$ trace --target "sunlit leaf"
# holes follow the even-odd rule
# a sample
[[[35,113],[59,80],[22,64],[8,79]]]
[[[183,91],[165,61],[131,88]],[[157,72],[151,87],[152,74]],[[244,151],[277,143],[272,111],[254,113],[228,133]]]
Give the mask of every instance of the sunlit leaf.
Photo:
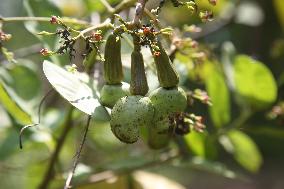
[[[148,189],[156,189],[161,188],[178,189],[186,189],[186,187],[171,179],[162,175],[159,175],[157,174],[144,171],[137,171],[133,173],[133,175],[135,180],[141,187],[139,188]]]
[[[206,135],[204,133],[200,133],[193,131],[192,132],[185,136],[186,142],[192,152],[196,155],[204,157],[205,155],[205,145]]]
[[[215,161],[210,161],[200,157],[197,157],[193,158],[188,161],[184,162],[181,166],[186,167],[186,166],[192,169],[199,170],[211,173],[218,175],[221,175],[228,178],[242,178],[242,176],[227,168],[223,163]]]
[[[4,87],[4,83],[0,80],[0,103],[5,109],[7,111],[20,123],[24,125],[31,124],[32,122],[30,115],[23,110],[10,95],[5,86]]]
[[[245,55],[240,55],[235,58],[234,69],[235,86],[236,90],[249,104],[258,109],[266,107],[275,101],[277,97],[277,87],[276,82],[271,72],[265,65],[260,62],[253,59]]]
[[[232,152],[234,156],[234,157],[238,163],[248,170],[252,172],[257,172],[262,164],[262,157],[260,153],[258,148],[254,142],[249,136],[244,133],[240,131],[234,130],[233,130],[228,133],[228,137],[231,142],[233,146]]]
[[[128,177],[123,175],[124,176],[120,176],[116,177],[110,173],[110,178],[114,180],[111,182],[108,181],[110,180],[106,180],[99,182],[94,182],[97,180],[95,179],[100,179],[95,177],[96,175],[93,177],[91,177],[91,181],[93,181],[94,183],[91,183],[87,184],[87,183],[80,185],[76,186],[77,189],[92,189],[96,188],[101,189],[101,188],[106,189],[123,189],[128,188],[129,184],[128,183]],[[140,187],[136,187],[138,188],[140,189]],[[111,177],[112,176],[114,176],[115,177]],[[137,185],[136,183],[135,185]]]
[[[194,154],[198,156],[205,157],[211,159],[216,157],[217,153],[215,146],[213,142],[209,136],[207,132],[201,133],[197,132],[193,130],[188,134],[185,137],[186,144],[187,144],[189,148],[193,153]]]
[[[80,110],[87,114],[96,116],[102,114],[108,114],[107,113],[104,107],[102,107],[99,101],[99,95],[95,89],[93,81],[90,80],[86,74],[84,81],[78,72],[72,73],[48,61],[44,61],[43,66],[43,70],[45,75],[51,84],[59,94],[67,100],[74,106]]]
[[[218,72],[214,70],[212,70],[212,71],[206,79],[206,89],[212,101],[213,105],[209,107],[210,116],[213,122],[216,127],[220,127],[226,125],[230,120],[230,98],[229,93],[224,77]]]
[[[104,6],[100,1],[94,0],[84,0],[87,8],[89,12],[100,12],[100,13],[104,11],[105,11],[105,7]]]
[[[278,17],[282,26],[283,30],[284,28],[284,1],[282,0],[274,0],[273,3],[274,1],[274,6],[276,10],[276,12],[278,15]]]

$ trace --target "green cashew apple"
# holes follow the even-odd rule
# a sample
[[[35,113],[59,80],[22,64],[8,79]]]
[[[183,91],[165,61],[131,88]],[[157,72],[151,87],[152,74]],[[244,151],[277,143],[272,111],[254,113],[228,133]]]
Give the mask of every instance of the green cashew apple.
[[[168,89],[160,87],[161,88],[156,89],[149,94],[149,97],[155,109],[155,118],[159,119],[165,115],[167,115],[176,112],[184,111],[187,106],[187,97],[185,92],[182,88],[178,87]]]
[[[174,113],[184,111],[187,105],[187,97],[185,92],[182,88],[178,87],[167,89],[160,87],[150,93],[149,98],[150,98],[155,110],[155,112],[152,126],[149,128],[148,141],[149,147],[155,149],[159,149],[167,146],[169,142],[171,135],[170,130],[169,132],[170,126],[169,116]]]
[[[130,85],[128,83],[122,82],[122,83],[115,85],[107,85],[109,84],[104,85],[101,91],[101,95],[100,98],[101,104],[110,108],[112,108],[119,99],[125,96],[131,95],[130,94],[129,89]]]
[[[148,146],[153,149],[160,149],[167,146],[168,145],[170,140],[171,134],[169,130],[170,129],[170,125],[168,117],[166,117],[161,120],[157,120],[149,127],[148,138]]]
[[[120,99],[114,106],[112,110],[110,123],[112,131],[117,138],[123,142],[128,143],[133,143],[137,141],[139,137],[140,133],[140,127],[147,126],[152,122],[154,111],[153,105],[148,97],[144,97],[139,95],[133,96],[127,96]]]

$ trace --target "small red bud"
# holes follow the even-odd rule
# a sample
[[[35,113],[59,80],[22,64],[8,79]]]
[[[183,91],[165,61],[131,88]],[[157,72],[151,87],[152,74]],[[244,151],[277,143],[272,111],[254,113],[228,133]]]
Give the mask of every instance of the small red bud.
[[[145,35],[147,35],[152,32],[151,31],[149,28],[150,27],[144,27],[143,30],[143,34]]]
[[[50,20],[50,23],[53,24],[57,24],[58,22],[58,18],[56,16],[52,16]]]
[[[217,0],[209,0],[209,3],[214,6],[217,4]]]
[[[40,50],[40,53],[44,56],[48,56],[50,53],[50,51],[46,48],[44,48]]]
[[[158,51],[156,51],[152,54],[156,57],[159,57],[161,53]]]
[[[95,41],[101,41],[103,37],[102,37],[101,33],[94,33],[93,32],[92,37]]]
[[[199,13],[199,15],[202,21],[204,22],[208,21],[212,21],[213,17],[213,12],[211,11],[206,11],[208,10],[204,11],[203,11]]]
[[[7,34],[2,31],[0,31],[0,41],[7,41],[11,38],[11,34]]]
[[[190,44],[191,47],[193,48],[197,48],[198,46],[198,42],[196,41],[192,41]]]

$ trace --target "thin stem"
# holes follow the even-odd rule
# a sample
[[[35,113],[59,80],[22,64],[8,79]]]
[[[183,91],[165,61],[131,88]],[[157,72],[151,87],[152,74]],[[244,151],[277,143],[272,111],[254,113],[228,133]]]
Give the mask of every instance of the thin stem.
[[[155,25],[160,31],[163,27],[157,19],[157,17],[146,8],[145,7],[144,12],[146,15],[147,16],[152,20],[153,20],[154,25]],[[168,36],[164,36],[165,39],[170,46],[172,42],[172,41],[170,37],[171,36],[166,35]]]
[[[115,10],[114,9],[106,0],[100,0],[100,1],[106,8],[109,13],[111,13]]]
[[[31,21],[48,22],[50,22],[51,17],[0,17],[0,22],[14,22]],[[89,27],[91,24],[88,22],[82,20],[67,18],[60,18],[60,19],[63,23],[70,24],[81,25],[85,27]]]
[[[76,39],[80,37],[81,37],[85,36],[83,35],[91,31],[96,30],[109,28],[113,28],[113,26],[110,21],[110,19],[106,19],[105,22],[102,23],[98,25],[95,25],[85,29],[86,30],[82,30],[79,35],[75,37]]]
[[[113,11],[112,14],[116,14],[122,11],[123,10],[124,10],[130,7],[134,6],[134,5],[136,1],[137,0],[124,0],[116,6]]]
[[[90,123],[91,117],[91,115],[89,115],[88,118],[84,133],[83,137],[81,141],[81,143],[77,152],[75,156],[75,159],[72,169],[69,174],[66,180],[66,182],[64,188],[65,189],[69,189],[70,187],[71,182],[77,166],[79,162],[80,157],[84,144],[86,140],[87,135]]]
[[[50,93],[54,91],[53,87],[52,89],[50,89],[47,93],[42,99],[40,102],[38,109],[38,122],[34,124],[24,126],[20,131],[19,138],[19,144],[21,150],[23,148],[22,141],[22,137],[23,133],[26,129],[31,127],[38,126],[41,122],[41,108],[46,99],[50,94]]]
[[[249,108],[249,110],[243,109],[243,110],[237,119],[234,120],[231,124],[226,127],[225,127],[222,129],[220,129],[218,134],[223,134],[233,129],[238,129],[242,127],[246,123],[253,113]]]
[[[64,124],[64,128],[59,138],[55,149],[52,155],[49,163],[48,168],[42,181],[38,188],[39,189],[47,189],[51,180],[54,178],[54,168],[59,156],[59,154],[67,137],[68,134],[72,128],[73,124],[72,123],[72,115],[74,108],[72,107],[71,106],[67,114]]]

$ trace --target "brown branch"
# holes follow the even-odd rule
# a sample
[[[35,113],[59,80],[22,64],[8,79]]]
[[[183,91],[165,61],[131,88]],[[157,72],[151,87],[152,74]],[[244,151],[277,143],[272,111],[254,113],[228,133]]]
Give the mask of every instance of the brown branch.
[[[70,187],[71,182],[77,166],[79,162],[80,157],[84,144],[86,140],[87,135],[90,123],[91,117],[91,115],[89,115],[88,118],[84,133],[83,137],[80,144],[78,151],[76,153],[74,163],[72,169],[69,174],[66,180],[66,182],[64,188],[65,189],[69,189]]]
[[[133,18],[133,23],[137,25],[139,25],[143,16],[144,10],[147,0],[137,0],[136,10],[134,19]]]
[[[68,134],[72,128],[73,124],[72,123],[72,115],[74,108],[75,107],[70,107],[70,109],[69,109],[65,120],[63,126],[64,124],[64,128],[59,138],[55,149],[52,155],[49,163],[48,168],[42,181],[38,188],[39,189],[47,189],[51,180],[54,178],[54,167],[58,159],[59,155],[60,152],[66,139]]]

